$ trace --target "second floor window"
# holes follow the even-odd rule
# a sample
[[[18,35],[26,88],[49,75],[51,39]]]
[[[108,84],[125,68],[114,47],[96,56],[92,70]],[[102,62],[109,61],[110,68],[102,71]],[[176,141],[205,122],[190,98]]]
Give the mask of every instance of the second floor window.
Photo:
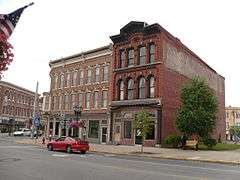
[[[140,99],[145,98],[145,80],[142,76],[142,78],[140,78],[139,83],[139,97]]]
[[[153,77],[151,77],[149,81],[149,96],[150,98],[154,98],[155,96],[155,78]]]
[[[86,109],[90,109],[90,101],[91,93],[89,92],[87,93],[86,94],[86,106],[85,104]]]
[[[128,52],[128,67],[130,67],[134,66],[134,49],[129,49]]]
[[[80,93],[78,99],[78,103],[79,107],[82,107],[83,105],[83,95],[84,94]]]
[[[108,91],[104,90],[103,92],[102,90],[102,107],[105,108],[107,107],[108,103]]]
[[[125,67],[125,57],[126,59],[125,55],[125,51],[123,50],[121,50],[120,53],[120,60],[119,67],[121,68]]]
[[[119,100],[124,100],[124,81],[121,80],[119,84]]]
[[[140,47],[139,52],[139,64],[142,65],[146,64],[146,47]]]
[[[94,92],[94,108],[98,108],[98,92],[96,92],[98,91]]]
[[[155,45],[153,44],[152,43],[149,47],[149,61],[150,63],[154,63],[155,59]]]
[[[90,68],[87,72],[87,83],[91,83],[92,76],[92,72]]]
[[[95,76],[95,82],[99,82],[100,80],[100,68],[98,67],[96,67]]]
[[[133,79],[129,79],[128,82],[128,88],[127,95],[129,96],[127,96],[129,100],[132,99],[133,99],[134,86],[134,82]]]
[[[107,64],[105,67],[104,65],[103,77],[103,81],[108,81],[109,75],[109,67]]]

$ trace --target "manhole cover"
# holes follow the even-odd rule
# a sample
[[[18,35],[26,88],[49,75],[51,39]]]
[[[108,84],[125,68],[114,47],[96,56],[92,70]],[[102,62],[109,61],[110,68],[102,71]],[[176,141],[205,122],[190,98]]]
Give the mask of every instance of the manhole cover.
[[[18,158],[2,158],[4,159],[0,159],[0,162],[13,162],[21,160]]]

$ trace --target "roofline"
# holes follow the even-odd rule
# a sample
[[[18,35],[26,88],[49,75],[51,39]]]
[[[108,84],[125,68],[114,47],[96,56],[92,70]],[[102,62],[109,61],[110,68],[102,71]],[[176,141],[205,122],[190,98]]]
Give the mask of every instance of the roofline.
[[[108,44],[110,45],[107,45],[97,48],[85,51],[83,51],[83,52],[68,56],[64,57],[59,59],[53,60],[49,62],[49,66],[51,67],[51,65],[58,63],[62,61],[68,60],[74,58],[87,55],[93,53],[109,49],[113,48],[112,47],[112,43]]]
[[[6,85],[19,89],[30,93],[35,94],[35,92],[29,90],[20,86],[14,84],[4,81],[1,80],[0,82],[0,86],[1,84]],[[39,94],[38,94],[39,96],[41,95]]]

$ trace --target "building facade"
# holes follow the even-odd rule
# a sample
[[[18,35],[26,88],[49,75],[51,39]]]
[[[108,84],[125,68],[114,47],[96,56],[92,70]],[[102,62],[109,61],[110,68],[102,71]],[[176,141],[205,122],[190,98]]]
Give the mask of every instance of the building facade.
[[[70,135],[76,135],[80,137],[88,139],[90,142],[105,143],[109,140],[108,136],[110,128],[109,129],[110,117],[108,112],[109,98],[109,85],[112,57],[112,46],[108,45],[68,57],[49,62],[51,68],[50,75],[51,79],[50,98],[50,113],[48,127],[48,134],[52,133],[53,136]],[[78,121],[82,123],[82,126],[78,128],[72,127],[70,123],[77,120],[77,117],[74,111],[76,107],[80,108],[81,114]]]
[[[240,107],[234,107],[228,106],[230,107],[226,107],[226,139],[229,140],[233,140],[233,136],[230,133],[230,128],[234,126],[236,126],[240,127]]]
[[[8,82],[0,81],[0,130],[5,132],[8,128],[9,124],[10,124],[16,128],[14,129],[18,129],[20,128],[29,126],[29,123],[33,116],[34,103],[34,99],[35,93],[24,88],[10,83]]]
[[[180,91],[182,86],[196,75],[206,78],[208,84],[215,92],[218,99],[219,107],[216,130],[213,134],[215,138],[225,138],[225,91],[224,78],[220,75],[178,40],[158,24],[147,25],[145,22],[130,22],[120,30],[119,34],[110,37],[113,42],[112,77],[110,86],[111,96],[110,117],[111,115],[110,130],[110,141],[119,144],[126,144],[130,145],[140,143],[139,132],[133,129],[133,121],[137,113],[143,109],[151,114],[154,125],[152,134],[149,134],[143,144],[150,146],[154,146],[157,144],[162,144],[164,139],[170,134],[179,133],[175,125],[177,109],[179,108],[181,103],[180,98]]]

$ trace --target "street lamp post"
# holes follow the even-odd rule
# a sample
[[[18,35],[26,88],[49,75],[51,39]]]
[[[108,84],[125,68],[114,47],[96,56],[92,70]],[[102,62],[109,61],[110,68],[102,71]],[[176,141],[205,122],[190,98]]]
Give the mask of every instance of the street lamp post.
[[[74,106],[74,113],[76,117],[76,122],[78,123],[79,118],[81,117],[82,107],[76,106]],[[77,127],[75,130],[74,136],[77,136]]]

